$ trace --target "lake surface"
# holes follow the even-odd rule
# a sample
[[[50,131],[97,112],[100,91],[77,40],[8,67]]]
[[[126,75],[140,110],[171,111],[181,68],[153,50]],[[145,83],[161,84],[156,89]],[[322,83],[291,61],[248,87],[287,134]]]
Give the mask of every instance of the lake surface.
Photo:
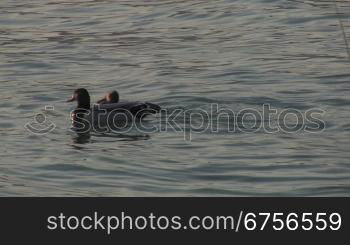
[[[350,37],[350,1],[338,1],[338,15],[333,1],[307,0],[236,0],[200,1],[196,0],[142,1],[32,0],[28,1],[6,0],[0,3],[0,196],[9,196],[350,196],[350,64],[344,36]],[[122,101],[140,100],[153,102],[170,111],[178,109],[208,111],[212,103],[236,113],[245,107],[261,111],[264,103],[279,111],[290,108],[303,112],[316,108],[325,111],[321,118],[325,125],[323,129],[316,132],[242,132],[208,131],[192,134],[190,139],[181,132],[170,130],[145,134],[133,131],[125,134],[113,133],[104,134],[92,133],[90,138],[80,140],[70,129],[69,113],[76,105],[64,103],[78,86],[88,88],[94,102],[110,90],[118,89]],[[56,125],[54,130],[43,135],[31,133],[24,127],[38,113],[44,113],[49,121]],[[156,125],[165,120],[162,114],[148,119],[147,124]],[[216,123],[224,126],[226,118],[220,117]],[[287,122],[293,123],[293,117],[288,117]]]

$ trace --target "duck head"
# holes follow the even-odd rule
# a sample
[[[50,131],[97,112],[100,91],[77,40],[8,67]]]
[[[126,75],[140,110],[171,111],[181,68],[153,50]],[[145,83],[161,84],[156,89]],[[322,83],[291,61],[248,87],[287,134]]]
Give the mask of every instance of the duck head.
[[[117,102],[119,102],[119,96],[118,92],[114,90],[114,91],[109,92],[104,98],[96,102],[99,104],[119,103]]]
[[[80,88],[75,90],[71,99],[70,99],[66,101],[69,102],[77,101],[77,108],[90,110],[90,96],[88,92],[85,88]]]
[[[88,120],[86,120],[86,116],[90,114],[91,110],[90,105],[90,97],[88,91],[84,88],[80,88],[75,90],[71,99],[67,100],[67,102],[70,102],[77,101],[77,108],[72,111],[71,114],[71,118],[73,127],[77,132],[81,133],[85,133],[90,131],[90,124]]]

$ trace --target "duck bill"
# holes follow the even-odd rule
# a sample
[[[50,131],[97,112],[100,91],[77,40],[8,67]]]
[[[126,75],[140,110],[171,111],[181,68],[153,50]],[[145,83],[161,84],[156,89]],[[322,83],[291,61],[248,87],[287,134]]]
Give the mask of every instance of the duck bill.
[[[67,100],[66,102],[72,102],[76,100],[74,96],[72,96],[72,98]]]
[[[104,98],[99,100],[95,103],[99,104],[103,104],[106,103],[106,98]]]

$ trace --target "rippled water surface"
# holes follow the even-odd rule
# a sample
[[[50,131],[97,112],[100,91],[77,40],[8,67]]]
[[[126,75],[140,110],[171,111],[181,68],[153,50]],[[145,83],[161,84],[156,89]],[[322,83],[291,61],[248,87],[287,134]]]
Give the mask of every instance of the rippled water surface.
[[[344,28],[345,36],[350,37],[350,1],[337,1],[339,12],[337,16],[334,1],[318,0],[225,0],[210,1],[188,0],[144,1],[80,0],[3,0],[0,4],[0,196],[19,195],[52,196],[63,195],[86,196],[202,196],[225,195],[255,196],[259,195],[350,196],[350,65],[341,24]],[[253,108],[260,111],[265,102],[279,111],[294,107],[302,112],[317,107],[326,112],[322,117],[326,124],[324,131],[315,133],[215,132],[194,133],[190,141],[184,138],[184,133],[172,131],[141,134],[132,132],[127,134],[92,134],[90,139],[79,139],[70,131],[69,112],[75,106],[64,102],[78,86],[87,88],[95,101],[107,91],[117,89],[121,95],[121,100],[139,100],[152,101],[171,111],[179,108],[192,110],[201,109],[209,112],[210,104],[217,103],[220,107],[237,112],[243,108]],[[23,126],[42,111],[57,127],[47,135],[36,135],[26,130]],[[161,115],[149,119],[148,123],[155,124],[163,120]],[[220,125],[226,122],[224,117],[217,120]],[[46,106],[53,106],[55,110],[44,110]]]

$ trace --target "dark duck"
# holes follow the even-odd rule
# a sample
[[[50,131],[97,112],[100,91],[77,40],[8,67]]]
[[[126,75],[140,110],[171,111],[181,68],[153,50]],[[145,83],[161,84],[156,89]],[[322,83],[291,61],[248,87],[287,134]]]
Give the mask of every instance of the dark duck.
[[[67,102],[77,101],[77,106],[72,113],[71,116],[73,123],[73,127],[80,128],[87,130],[91,129],[91,126],[98,124],[97,126],[105,125],[108,123],[113,123],[113,125],[123,123],[126,121],[131,121],[135,119],[143,119],[145,116],[159,113],[161,108],[156,104],[148,102],[119,102],[119,94],[115,91],[108,93],[106,97],[98,101],[99,104],[95,104],[91,106],[90,96],[88,92],[85,88],[80,88],[75,90],[71,99],[67,100]]]

